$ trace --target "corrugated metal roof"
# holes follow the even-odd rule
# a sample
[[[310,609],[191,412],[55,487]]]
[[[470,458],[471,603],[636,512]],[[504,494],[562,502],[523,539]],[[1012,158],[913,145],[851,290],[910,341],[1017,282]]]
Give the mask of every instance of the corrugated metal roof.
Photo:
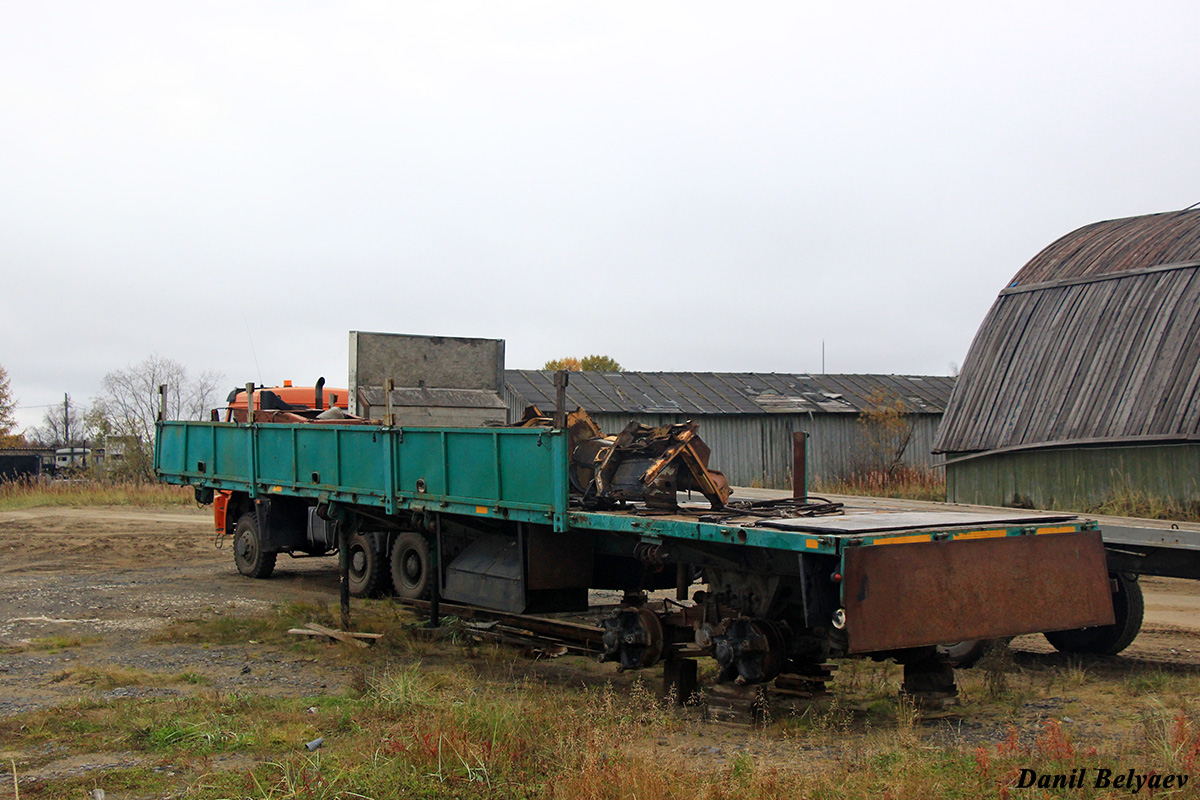
[[[912,413],[942,413],[948,401],[955,379],[943,376],[857,375],[824,375],[759,373],[631,372],[572,372],[567,392],[569,406],[581,406],[591,413],[651,413],[692,415],[717,414],[812,413],[858,413],[869,406],[871,393],[881,390],[904,400]],[[554,406],[553,371],[530,370],[505,370],[508,389],[546,411]]]
[[[1200,210],[1097,223],[1064,236],[1033,259],[999,297],[973,340],[935,445],[937,452],[962,453],[1077,443],[1185,440],[1200,436]]]

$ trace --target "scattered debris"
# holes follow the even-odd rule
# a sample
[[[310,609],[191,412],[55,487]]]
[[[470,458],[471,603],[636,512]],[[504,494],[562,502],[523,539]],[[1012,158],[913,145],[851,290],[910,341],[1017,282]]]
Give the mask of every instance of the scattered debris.
[[[360,632],[349,632],[331,629],[314,623],[307,623],[305,628],[289,628],[288,633],[293,635],[322,636],[356,646],[360,648],[365,648],[382,638],[383,634]]]
[[[317,738],[304,744],[304,747],[309,751],[314,751],[322,747],[323,743],[323,737],[319,737]]]

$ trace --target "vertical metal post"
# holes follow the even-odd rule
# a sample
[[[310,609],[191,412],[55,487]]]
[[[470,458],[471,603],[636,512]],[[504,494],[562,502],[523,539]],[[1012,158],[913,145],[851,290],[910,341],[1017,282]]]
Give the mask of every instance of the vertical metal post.
[[[254,384],[251,382],[246,384],[247,404],[246,422],[251,428],[247,440],[249,451],[250,474],[249,487],[249,496],[256,499],[258,494],[257,471],[258,458],[257,449],[253,427],[254,418],[253,407]]]
[[[429,627],[434,628],[440,627],[441,572],[440,564],[441,548],[441,514],[435,514],[434,546],[430,550],[430,557],[432,573],[432,581],[430,585]]]
[[[679,562],[676,566],[676,599],[681,601],[688,599],[688,590],[692,581],[692,569],[691,565]]]
[[[556,372],[554,379],[554,385],[556,389],[556,404],[554,420],[554,427],[560,429],[566,428],[566,391],[569,381],[569,371],[564,369]]]
[[[394,379],[388,378],[385,384],[385,412],[384,425],[387,427],[393,427],[395,423],[395,419],[392,393],[394,389]]]
[[[792,433],[793,441],[793,499],[803,500],[807,498],[807,432],[798,431]]]
[[[162,384],[158,386],[159,402],[159,406],[158,421],[164,421],[167,419],[168,405],[168,388],[167,384]]]
[[[339,597],[341,630],[350,631],[350,621],[349,558],[349,530],[350,522],[346,520],[340,520],[338,526]]]

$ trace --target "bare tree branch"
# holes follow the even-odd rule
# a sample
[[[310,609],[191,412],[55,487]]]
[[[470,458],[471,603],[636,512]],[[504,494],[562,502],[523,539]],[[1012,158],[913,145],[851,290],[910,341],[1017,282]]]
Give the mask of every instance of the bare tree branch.
[[[152,478],[152,453],[155,423],[159,409],[158,386],[167,385],[167,419],[201,419],[217,397],[223,377],[219,373],[205,371],[195,380],[190,380],[186,368],[173,360],[153,354],[137,364],[107,373],[103,379],[101,393],[94,403],[109,436],[122,438],[125,466],[133,477]]]

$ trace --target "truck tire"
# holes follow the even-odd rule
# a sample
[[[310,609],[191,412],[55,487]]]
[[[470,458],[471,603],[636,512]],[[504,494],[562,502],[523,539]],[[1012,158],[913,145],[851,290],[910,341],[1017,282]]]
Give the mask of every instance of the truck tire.
[[[394,590],[397,596],[405,600],[423,599],[429,596],[431,586],[429,542],[420,534],[412,531],[406,531],[399,534],[393,544],[390,562],[390,571]]]
[[[1117,591],[1113,596],[1115,624],[1106,626],[1099,626],[1044,633],[1045,638],[1060,652],[1085,654],[1116,655],[1130,645],[1140,630],[1144,614],[1144,599],[1141,587],[1135,576],[1119,573],[1112,576],[1117,581]]]
[[[361,533],[353,533],[348,540],[349,587],[351,595],[358,597],[373,597],[387,592],[390,587],[383,556],[375,547],[371,536]]]
[[[241,574],[256,579],[265,579],[271,575],[275,567],[277,554],[273,552],[264,552],[262,536],[260,534],[256,512],[241,514],[235,525],[233,547],[236,567]]]

